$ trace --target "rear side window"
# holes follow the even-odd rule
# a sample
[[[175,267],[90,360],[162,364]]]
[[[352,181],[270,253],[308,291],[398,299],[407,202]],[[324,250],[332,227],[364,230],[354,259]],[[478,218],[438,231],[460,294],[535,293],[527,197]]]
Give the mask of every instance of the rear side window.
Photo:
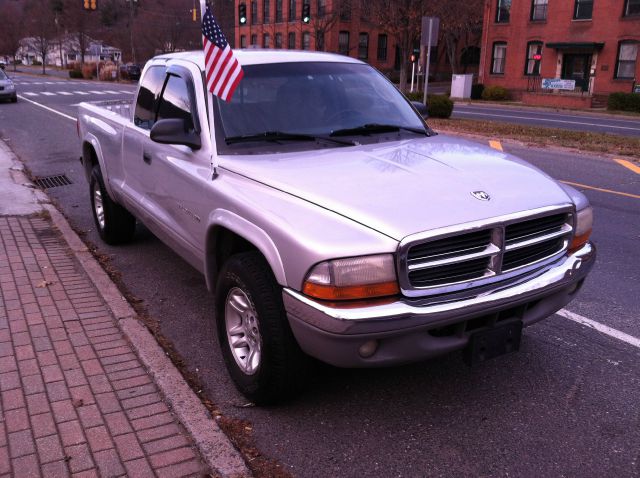
[[[157,119],[183,119],[188,130],[194,130],[194,125],[191,111],[192,107],[186,82],[183,78],[173,75],[169,75],[160,101]]]
[[[154,123],[160,91],[164,82],[165,74],[165,68],[162,66],[153,66],[147,71],[141,81],[134,116],[134,124],[139,127],[145,129],[150,130]]]

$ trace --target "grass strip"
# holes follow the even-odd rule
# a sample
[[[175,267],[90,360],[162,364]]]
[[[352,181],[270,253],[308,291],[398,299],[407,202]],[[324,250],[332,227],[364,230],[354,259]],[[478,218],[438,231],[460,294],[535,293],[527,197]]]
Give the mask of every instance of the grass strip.
[[[429,118],[428,123],[432,129],[446,133],[462,133],[485,136],[496,140],[514,140],[538,147],[549,146],[555,146],[575,149],[592,152],[631,157],[640,160],[640,138],[603,133],[582,132],[553,128],[521,125],[489,121],[462,119],[445,119]]]

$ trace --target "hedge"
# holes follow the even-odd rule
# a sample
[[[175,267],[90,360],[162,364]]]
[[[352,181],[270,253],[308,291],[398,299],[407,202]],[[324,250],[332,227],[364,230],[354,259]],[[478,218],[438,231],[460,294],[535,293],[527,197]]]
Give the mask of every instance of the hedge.
[[[615,110],[632,112],[636,112],[640,113],[640,94],[631,93],[627,93],[617,92],[609,95],[607,109],[610,110]]]
[[[82,79],[83,77],[82,71],[78,70],[69,70],[69,77],[73,79]]]
[[[483,100],[496,101],[508,100],[510,97],[508,90],[506,88],[499,86],[489,86],[485,87],[481,95]]]
[[[428,97],[427,105],[428,107],[429,117],[440,118],[449,118],[452,113],[454,105],[453,101],[446,95],[434,95]]]

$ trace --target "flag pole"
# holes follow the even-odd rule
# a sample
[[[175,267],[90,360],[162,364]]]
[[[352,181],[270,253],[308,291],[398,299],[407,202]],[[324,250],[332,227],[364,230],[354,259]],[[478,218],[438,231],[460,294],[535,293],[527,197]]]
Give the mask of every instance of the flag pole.
[[[213,95],[205,84],[205,89],[207,96],[207,118],[209,125],[209,137],[211,145],[211,152],[209,160],[211,167],[211,176],[212,180],[216,179],[218,175],[217,168],[217,158],[214,152],[216,148],[215,144],[216,144],[214,131],[213,116]],[[200,0],[200,20],[201,24],[205,14],[207,2],[207,0]],[[203,44],[202,49],[204,46],[204,37],[201,33]]]

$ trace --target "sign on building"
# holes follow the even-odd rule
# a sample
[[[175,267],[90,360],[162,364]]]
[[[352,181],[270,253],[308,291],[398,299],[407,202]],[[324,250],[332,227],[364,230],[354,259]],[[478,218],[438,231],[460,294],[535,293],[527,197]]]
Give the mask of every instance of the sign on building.
[[[575,89],[575,80],[560,79],[554,78],[556,79],[542,79],[542,86],[541,84],[542,89],[573,90]]]

